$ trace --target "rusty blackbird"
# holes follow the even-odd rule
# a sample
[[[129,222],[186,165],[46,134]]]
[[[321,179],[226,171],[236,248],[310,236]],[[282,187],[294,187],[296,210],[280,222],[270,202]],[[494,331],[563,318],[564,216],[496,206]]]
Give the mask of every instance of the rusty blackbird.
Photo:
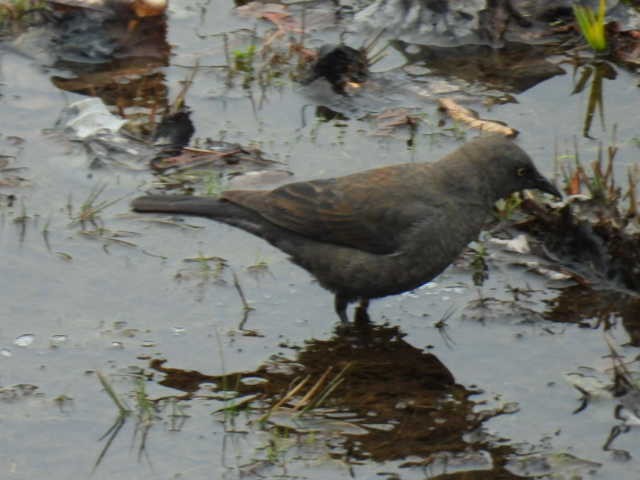
[[[163,212],[207,217],[245,230],[264,239],[289,255],[292,261],[310,272],[321,285],[335,294],[335,310],[342,322],[348,322],[346,310],[349,303],[360,299],[360,312],[366,315],[369,299],[405,292],[428,282],[444,270],[480,232],[497,200],[524,189],[537,189],[560,197],[559,192],[536,168],[527,154],[509,139],[496,135],[477,137],[438,161],[431,163],[407,163],[372,169],[342,177],[290,183],[269,191],[245,190],[227,190],[218,199],[189,196],[156,195],[139,197],[131,203],[136,212]]]

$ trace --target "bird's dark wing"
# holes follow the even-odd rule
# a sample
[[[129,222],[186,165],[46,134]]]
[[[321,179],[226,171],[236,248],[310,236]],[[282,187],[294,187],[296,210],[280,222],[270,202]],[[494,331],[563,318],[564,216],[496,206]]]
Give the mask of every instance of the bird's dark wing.
[[[269,192],[233,190],[225,192],[222,198],[255,211],[271,222],[309,238],[324,242],[348,246],[376,254],[391,254],[399,249],[402,236],[417,221],[424,220],[423,205],[407,195],[406,185],[401,185],[403,180],[393,166],[335,179],[291,183]]]

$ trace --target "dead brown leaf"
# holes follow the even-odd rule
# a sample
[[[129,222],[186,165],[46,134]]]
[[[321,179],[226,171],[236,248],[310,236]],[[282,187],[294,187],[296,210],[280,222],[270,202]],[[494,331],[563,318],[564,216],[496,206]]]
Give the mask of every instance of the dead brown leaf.
[[[519,131],[497,121],[481,119],[477,113],[460,105],[450,98],[443,98],[438,101],[440,109],[446,112],[452,119],[466,124],[473,128],[487,132],[496,133],[504,135],[512,138],[518,135]]]
[[[570,195],[575,195],[580,193],[581,189],[581,174],[580,170],[576,170],[569,180],[567,187],[567,193]]]

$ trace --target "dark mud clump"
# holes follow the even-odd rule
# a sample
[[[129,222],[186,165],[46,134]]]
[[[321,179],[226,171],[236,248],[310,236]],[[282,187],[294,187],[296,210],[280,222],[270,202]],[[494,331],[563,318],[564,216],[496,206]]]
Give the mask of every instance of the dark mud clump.
[[[311,71],[307,77],[302,82],[307,84],[312,82],[319,78],[325,78],[331,85],[335,93],[344,94],[349,83],[361,84],[366,81],[369,75],[369,68],[366,48],[356,49],[347,45],[342,44],[340,45],[326,45],[320,48],[318,54],[318,58],[311,67]]]

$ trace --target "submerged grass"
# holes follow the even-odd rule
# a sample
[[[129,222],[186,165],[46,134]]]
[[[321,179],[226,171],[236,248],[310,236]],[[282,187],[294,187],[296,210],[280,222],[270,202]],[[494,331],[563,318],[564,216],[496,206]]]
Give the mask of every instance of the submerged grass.
[[[125,416],[131,413],[131,411],[123,400],[122,401],[115,391],[115,390],[106,377],[99,371],[97,371],[96,374],[101,384],[105,391],[114,403],[118,409],[120,415]]]
[[[118,409],[118,413],[114,422],[101,438],[101,440],[106,439],[106,443],[100,452],[93,468],[94,473],[99,466],[113,442],[128,419],[134,414],[136,421],[134,435],[134,442],[139,434],[138,456],[139,460],[146,452],[146,443],[150,429],[158,419],[159,402],[167,399],[151,399],[146,390],[146,376],[137,373],[134,378],[134,387],[133,396],[135,403],[135,409],[130,408],[124,400],[119,396],[106,376],[97,370],[96,374],[103,388]],[[175,416],[184,418],[184,414],[180,412]]]
[[[118,414],[114,422],[108,430],[103,435],[100,439],[101,440],[107,439],[105,445],[99,454],[93,467],[93,473],[97,469],[106,455],[111,445],[124,425],[128,417],[131,415],[132,411],[118,395],[113,387],[106,377],[101,372],[97,371],[96,374],[102,386],[107,394],[116,406],[118,410]]]
[[[616,78],[616,71],[607,61],[591,61],[585,65],[581,65],[580,74],[575,84],[572,94],[581,94],[589,85],[589,92],[582,132],[585,138],[592,138],[590,132],[594,117],[598,114],[601,125],[604,129],[605,122],[603,92],[604,90],[604,80],[607,79],[611,80]],[[574,76],[578,70],[576,69]]]
[[[275,411],[283,408],[287,403],[292,405],[287,410],[297,417],[310,413],[314,409],[319,408],[335,390],[339,386],[344,382],[346,373],[352,368],[354,362],[348,362],[341,370],[338,374],[331,378],[331,373],[334,371],[332,366],[327,367],[318,379],[300,399],[294,402],[293,401],[308,383],[312,375],[307,375],[294,385],[262,416],[258,420],[259,424],[264,424]]]
[[[122,197],[112,200],[98,200],[106,188],[106,183],[93,188],[80,206],[78,211],[74,214],[71,198],[69,198],[67,209],[72,221],[71,226],[80,225],[84,230],[87,223],[97,228],[101,222],[100,214],[107,208],[122,200]]]
[[[226,259],[218,256],[207,256],[199,252],[197,256],[183,259],[183,262],[189,264],[195,264],[197,267],[195,272],[182,269],[176,274],[176,278],[184,278],[192,275],[197,277],[203,282],[221,280],[223,274],[228,267],[228,263]]]
[[[618,401],[614,411],[614,417],[619,423],[613,426],[605,443],[602,447],[604,451],[611,451],[622,460],[629,460],[631,457],[631,453],[625,450],[613,447],[613,442],[617,437],[630,431],[632,427],[637,427],[640,419],[639,415],[640,411],[640,386],[637,373],[630,370],[628,365],[637,361],[637,359],[627,363],[614,346],[614,340],[606,334],[605,339],[607,343],[612,361],[611,373],[612,373],[612,383],[609,387],[613,395]],[[588,402],[588,394],[584,401]]]

